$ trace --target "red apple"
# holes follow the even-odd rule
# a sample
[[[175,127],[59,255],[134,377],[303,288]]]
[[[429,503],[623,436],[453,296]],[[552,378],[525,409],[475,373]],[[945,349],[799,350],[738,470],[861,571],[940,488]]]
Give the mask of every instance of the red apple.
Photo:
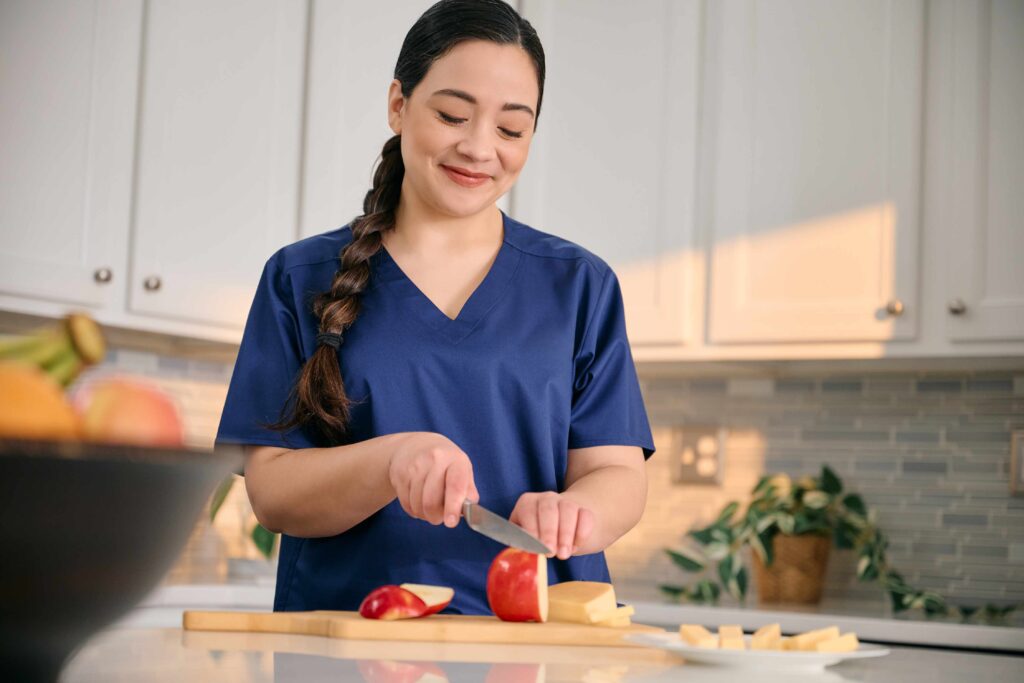
[[[367,683],[445,683],[449,680],[443,669],[431,662],[414,661],[408,662],[402,662],[391,660],[373,660],[361,659],[356,662],[361,675]]]
[[[525,621],[546,622],[548,613],[547,576],[547,562],[545,556],[510,547],[500,552],[490,564],[487,581],[487,595],[489,606],[498,618],[505,621]]]
[[[420,617],[424,615],[428,609],[426,603],[416,594],[397,585],[387,584],[373,590],[365,597],[360,606],[359,612],[364,618],[390,620]]]
[[[450,603],[454,595],[454,589],[448,587],[429,585],[408,583],[404,583],[399,586],[417,595],[427,605],[427,611],[421,616],[427,616],[441,611]]]
[[[86,439],[93,441],[151,446],[180,447],[184,442],[183,425],[174,401],[158,387],[130,377],[109,377],[92,381],[75,393],[73,401],[83,418],[83,432]]]

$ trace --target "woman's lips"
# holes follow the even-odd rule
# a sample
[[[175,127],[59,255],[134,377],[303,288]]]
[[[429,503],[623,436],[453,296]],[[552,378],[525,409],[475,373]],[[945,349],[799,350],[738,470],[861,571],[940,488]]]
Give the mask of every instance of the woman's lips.
[[[440,165],[448,177],[458,184],[465,187],[477,187],[490,180],[490,176],[485,176],[475,177],[461,173],[448,166]]]

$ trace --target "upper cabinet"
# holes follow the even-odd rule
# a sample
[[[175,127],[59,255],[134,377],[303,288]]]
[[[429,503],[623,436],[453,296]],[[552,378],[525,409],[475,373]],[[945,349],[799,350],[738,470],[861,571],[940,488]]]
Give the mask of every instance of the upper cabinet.
[[[701,224],[707,227],[710,272],[707,341],[712,344],[784,342],[839,342],[911,339],[916,333],[920,213],[925,8],[920,0],[852,0],[841,2],[728,0],[707,3],[702,130],[704,155]]]
[[[0,2],[0,218],[0,307],[31,312],[70,305],[90,308],[117,307],[126,277],[126,245],[129,232],[142,2]]]
[[[544,100],[528,163],[502,208],[526,223],[577,242],[608,261],[621,279],[633,356],[638,361],[990,356],[1024,356],[1024,136],[1018,135],[1024,103],[1024,0],[632,0],[522,0],[515,4],[538,30],[548,58]],[[275,249],[299,238],[338,228],[360,213],[375,162],[388,136],[385,97],[405,32],[433,0],[369,3],[352,0],[8,0],[0,9],[0,309],[53,316],[82,307],[109,325],[237,343],[262,266]]]
[[[547,73],[543,102],[528,162],[512,194],[514,216],[543,231],[554,233],[582,245],[608,261],[618,275],[627,305],[627,330],[631,343],[685,346],[696,339],[698,318],[693,315],[702,257],[695,247],[694,221],[700,3],[695,1],[639,0],[628,2],[592,2],[588,0],[525,0],[521,10],[536,29],[544,45]]]
[[[273,250],[297,238],[307,20],[307,3],[295,0],[218,0],[214,2],[148,2],[144,27],[135,171],[135,186],[128,311],[140,314],[207,325],[240,329],[244,324],[262,266]]]
[[[939,111],[944,117],[940,123],[948,127],[948,153],[942,180],[952,190],[944,198],[946,209],[935,217],[941,224],[947,278],[943,281],[946,331],[953,342],[985,340],[1024,340],[1024,134],[1024,3],[1019,0],[979,0],[975,2],[954,2],[942,27],[944,35],[951,36],[951,48],[948,52],[950,72]]]

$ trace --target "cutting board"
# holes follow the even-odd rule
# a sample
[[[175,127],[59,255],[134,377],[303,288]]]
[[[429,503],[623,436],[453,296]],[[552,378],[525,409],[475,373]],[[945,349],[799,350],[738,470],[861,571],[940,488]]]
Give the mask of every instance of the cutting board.
[[[623,627],[607,627],[555,622],[540,623],[524,622],[505,622],[491,616],[437,614],[420,618],[385,621],[365,618],[351,611],[265,612],[231,611],[201,611],[187,610],[183,615],[184,630],[262,632],[313,635],[342,639],[417,641],[472,643],[541,644],[645,647],[625,640],[624,634],[637,633],[665,632],[662,628],[639,624]]]

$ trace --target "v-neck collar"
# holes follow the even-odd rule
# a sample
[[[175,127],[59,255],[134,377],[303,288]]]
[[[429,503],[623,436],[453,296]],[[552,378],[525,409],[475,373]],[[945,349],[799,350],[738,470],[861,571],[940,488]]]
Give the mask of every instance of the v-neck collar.
[[[515,229],[513,221],[501,210],[503,226],[503,240],[496,257],[484,278],[466,301],[455,319],[450,318],[434,304],[404,272],[383,245],[373,257],[376,274],[400,299],[404,308],[452,344],[457,344],[467,337],[503,295],[511,281],[522,255],[510,242],[511,232]]]

